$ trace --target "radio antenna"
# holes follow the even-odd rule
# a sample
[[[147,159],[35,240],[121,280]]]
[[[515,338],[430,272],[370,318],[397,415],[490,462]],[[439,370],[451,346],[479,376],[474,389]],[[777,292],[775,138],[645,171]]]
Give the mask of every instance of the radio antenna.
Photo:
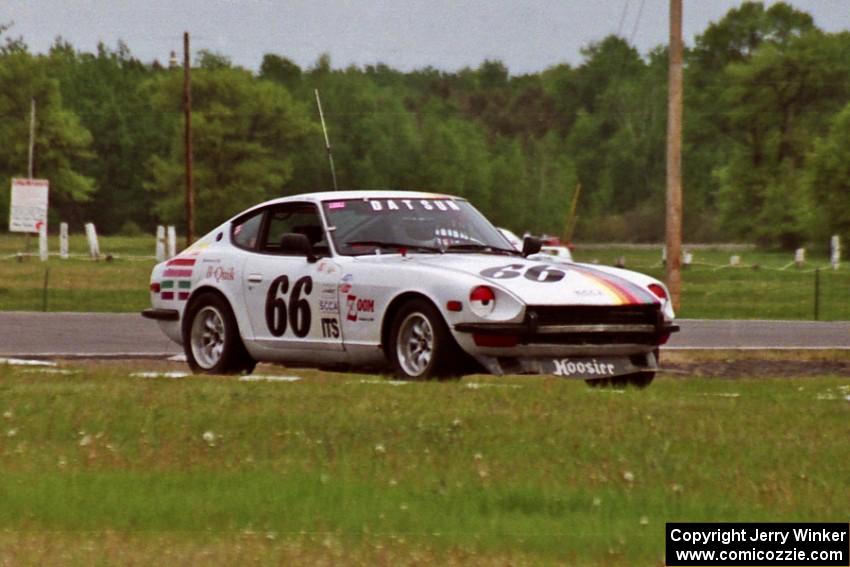
[[[332,153],[324,117],[318,89],[314,89],[316,99],[321,122],[324,135],[326,151],[328,156],[329,163],[333,181],[334,190],[337,191],[338,189],[337,181]]]

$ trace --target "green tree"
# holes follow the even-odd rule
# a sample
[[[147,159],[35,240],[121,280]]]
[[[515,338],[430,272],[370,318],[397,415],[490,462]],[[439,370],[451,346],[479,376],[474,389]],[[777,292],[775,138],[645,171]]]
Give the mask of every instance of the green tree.
[[[810,224],[813,204],[806,193],[802,178],[806,157],[816,136],[826,132],[829,117],[841,108],[850,93],[850,76],[845,63],[850,54],[850,43],[843,36],[831,36],[815,31],[793,39],[784,47],[766,42],[747,62],[729,65],[726,70],[727,87],[723,93],[732,142],[729,161],[717,170],[718,189],[718,206],[723,226],[737,236],[755,238],[763,244],[793,248],[805,241]]]
[[[815,205],[811,233],[816,243],[825,244],[832,234],[839,234],[845,244],[850,238],[850,164],[850,103],[834,118],[827,135],[816,141],[807,161],[805,175],[805,186]]]
[[[78,115],[82,123],[92,134],[92,150],[99,158],[75,164],[83,173],[95,180],[96,188],[91,200],[80,209],[86,220],[95,221],[99,230],[107,233],[118,231],[124,224],[152,228],[154,221],[152,196],[143,186],[147,173],[139,164],[144,162],[154,153],[166,151],[169,140],[166,133],[176,126],[179,116],[152,112],[143,84],[154,72],[132,56],[125,44],[119,43],[115,51],[98,44],[97,54],[77,53],[70,44],[58,40],[50,50],[49,61],[52,76],[58,78],[66,105]]]
[[[52,225],[57,220],[80,221],[81,204],[89,200],[94,190],[94,181],[80,172],[78,165],[93,157],[90,148],[92,140],[90,133],[81,125],[76,115],[64,106],[59,81],[52,77],[45,57],[31,55],[25,45],[19,41],[8,41],[0,50],[0,118],[0,139],[5,140],[0,149],[0,182],[7,188],[12,177],[26,177],[28,169],[28,150],[31,101],[35,100],[37,111],[36,133],[34,148],[34,176],[50,180],[50,217]],[[6,218],[8,214],[8,190],[0,191],[0,216]]]
[[[208,230],[231,215],[262,200],[286,194],[286,187],[293,174],[293,155],[300,150],[309,134],[316,134],[302,107],[294,102],[285,89],[268,81],[258,81],[246,70],[221,65],[217,62],[211,67],[203,67],[193,70],[193,110],[194,180],[196,191],[196,226],[199,231]],[[155,196],[155,212],[160,220],[179,224],[183,218],[184,190],[184,173],[182,127],[172,130],[172,145],[170,153],[154,155],[149,161],[151,180],[145,185]],[[154,77],[147,86],[154,110],[163,113],[180,113],[183,74],[171,72]]]

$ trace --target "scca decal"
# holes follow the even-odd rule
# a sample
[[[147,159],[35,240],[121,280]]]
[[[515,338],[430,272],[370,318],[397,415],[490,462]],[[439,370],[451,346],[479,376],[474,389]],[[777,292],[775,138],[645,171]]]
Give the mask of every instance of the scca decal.
[[[524,277],[529,280],[542,283],[552,283],[560,281],[565,277],[566,273],[563,271],[548,265],[538,265],[529,268],[524,272]],[[509,265],[484,269],[479,275],[492,279],[513,279],[521,276],[524,266],[520,264],[511,264]]]

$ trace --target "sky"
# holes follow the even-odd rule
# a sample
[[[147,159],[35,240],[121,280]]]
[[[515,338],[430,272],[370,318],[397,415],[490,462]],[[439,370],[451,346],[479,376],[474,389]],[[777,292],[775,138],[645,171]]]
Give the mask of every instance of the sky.
[[[173,50],[182,61],[182,32],[190,32],[192,53],[205,49],[227,56],[234,64],[256,70],[267,52],[287,57],[303,68],[312,67],[323,52],[329,54],[333,68],[383,63],[404,72],[429,66],[448,71],[479,66],[484,60],[501,60],[514,75],[537,72],[560,63],[579,64],[582,60],[581,49],[614,33],[625,38],[643,53],[667,41],[669,0],[1,0],[0,24],[12,24],[5,37],[22,37],[33,52],[45,52],[59,35],[80,51],[94,52],[99,41],[113,48],[122,40],[134,56],[145,62],[157,60],[166,65]],[[741,4],[739,0],[684,0],[683,34],[687,44],[730,9]],[[789,4],[812,15],[817,26],[828,32],[850,30],[850,0],[788,0]]]

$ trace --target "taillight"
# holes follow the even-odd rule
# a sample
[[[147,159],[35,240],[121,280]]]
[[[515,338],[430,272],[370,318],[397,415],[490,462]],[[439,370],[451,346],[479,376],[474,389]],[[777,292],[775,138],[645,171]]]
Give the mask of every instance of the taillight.
[[[661,285],[653,283],[648,286],[648,289],[657,297],[662,300],[667,300],[668,296],[666,289]]]
[[[486,317],[494,311],[495,307],[495,295],[492,289],[487,286],[478,286],[471,291],[469,299],[471,311],[476,315],[480,317]]]
[[[150,285],[150,291],[153,293],[159,293],[161,289],[161,286],[159,282],[152,282]]]

